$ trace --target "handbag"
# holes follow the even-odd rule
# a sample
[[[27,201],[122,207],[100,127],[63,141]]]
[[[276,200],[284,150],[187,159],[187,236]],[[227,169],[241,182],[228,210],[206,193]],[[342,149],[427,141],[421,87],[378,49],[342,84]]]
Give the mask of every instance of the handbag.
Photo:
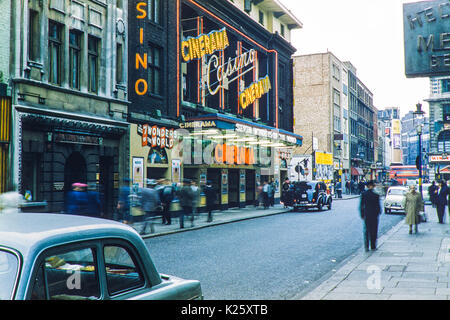
[[[427,216],[425,212],[419,212],[419,222],[422,223],[427,222]]]

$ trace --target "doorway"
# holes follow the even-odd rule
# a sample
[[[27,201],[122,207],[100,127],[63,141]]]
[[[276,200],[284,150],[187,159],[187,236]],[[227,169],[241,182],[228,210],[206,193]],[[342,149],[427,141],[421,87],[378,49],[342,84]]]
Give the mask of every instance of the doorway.
[[[113,179],[114,171],[114,158],[110,156],[101,156],[99,159],[100,176],[99,179],[99,189],[101,205],[102,210],[105,218],[109,219],[113,219],[114,205],[114,197],[113,199],[114,183]]]
[[[228,172],[228,198],[229,208],[238,207],[239,207],[239,199],[240,185],[240,181],[239,170],[237,169],[229,169]]]
[[[66,160],[64,168],[64,189],[65,193],[71,190],[72,184],[78,182],[87,184],[87,169],[86,162],[83,156],[78,152],[73,152]]]
[[[253,205],[255,204],[256,184],[256,177],[255,170],[246,170],[246,205]]]
[[[216,197],[216,201],[215,210],[219,209],[220,210],[222,198],[221,189],[221,169],[207,169],[207,181],[211,181],[211,184],[215,191],[217,192]]]

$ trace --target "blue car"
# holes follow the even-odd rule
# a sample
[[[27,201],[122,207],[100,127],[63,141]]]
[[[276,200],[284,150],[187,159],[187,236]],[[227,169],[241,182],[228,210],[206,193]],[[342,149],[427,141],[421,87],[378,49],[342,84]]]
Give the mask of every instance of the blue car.
[[[134,299],[147,300],[154,299],[177,300],[204,299],[199,281],[183,279],[158,273],[143,240],[135,230],[124,224],[103,219],[62,214],[12,213],[0,214],[0,300],[111,300]]]

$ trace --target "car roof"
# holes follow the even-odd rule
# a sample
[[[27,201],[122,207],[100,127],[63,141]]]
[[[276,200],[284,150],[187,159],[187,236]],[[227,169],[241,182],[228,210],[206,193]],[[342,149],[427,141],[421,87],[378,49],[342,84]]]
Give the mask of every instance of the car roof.
[[[57,245],[59,243],[70,242],[103,236],[128,238],[128,240],[133,241],[140,238],[138,234],[131,228],[121,223],[116,222],[104,219],[74,215],[43,213],[0,213],[0,245],[15,249],[25,254],[33,247],[35,247],[44,242]]]

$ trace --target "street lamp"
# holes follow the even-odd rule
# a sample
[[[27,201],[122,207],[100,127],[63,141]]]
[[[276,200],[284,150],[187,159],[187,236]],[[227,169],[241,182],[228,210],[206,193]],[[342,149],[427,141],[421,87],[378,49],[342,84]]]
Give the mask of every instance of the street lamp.
[[[422,125],[419,120],[419,122],[416,128],[417,133],[418,137],[418,155],[416,159],[416,166],[419,172],[419,191],[421,195],[422,199],[423,198],[422,191],[422,143],[421,139],[422,133]],[[417,118],[418,120],[422,119],[422,118],[425,113],[422,109],[422,104],[418,103],[416,105],[416,110],[413,114],[413,118]]]

